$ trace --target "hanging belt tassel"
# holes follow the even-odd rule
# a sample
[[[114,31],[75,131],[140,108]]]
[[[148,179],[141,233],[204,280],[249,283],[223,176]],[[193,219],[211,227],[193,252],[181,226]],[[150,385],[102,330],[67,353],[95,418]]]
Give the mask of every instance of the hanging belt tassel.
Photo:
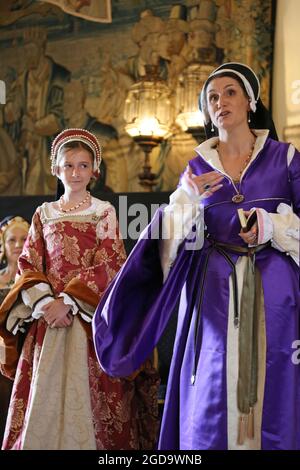
[[[239,419],[238,428],[238,437],[237,444],[239,445],[243,445],[245,441],[246,433],[246,422],[247,416],[245,415],[240,415]]]
[[[248,419],[247,435],[249,439],[254,439],[254,412],[253,407],[250,407],[250,412],[248,418]]]

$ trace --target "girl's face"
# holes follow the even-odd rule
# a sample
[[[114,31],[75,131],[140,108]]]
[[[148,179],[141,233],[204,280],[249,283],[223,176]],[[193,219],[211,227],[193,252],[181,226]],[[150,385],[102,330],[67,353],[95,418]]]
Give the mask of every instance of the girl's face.
[[[239,126],[242,123],[247,122],[247,113],[250,109],[249,100],[246,96],[239,83],[234,79],[230,77],[220,77],[212,80],[207,87],[206,95],[208,110],[211,119],[216,128],[229,130]]]
[[[89,151],[83,148],[76,148],[74,149],[69,149],[63,150],[63,153],[59,160],[57,168],[57,175],[61,180],[65,188],[73,192],[80,192],[84,191],[89,183],[93,173],[93,156]]]
[[[7,229],[5,233],[4,251],[6,259],[8,264],[12,263],[16,263],[22,251],[23,246],[28,234],[27,230],[21,227],[16,226]]]

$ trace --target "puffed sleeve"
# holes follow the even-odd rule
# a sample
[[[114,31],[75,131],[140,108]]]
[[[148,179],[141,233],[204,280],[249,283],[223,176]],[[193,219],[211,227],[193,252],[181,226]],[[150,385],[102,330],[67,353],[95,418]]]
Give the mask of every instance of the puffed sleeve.
[[[163,210],[162,229],[162,236],[159,243],[159,250],[163,274],[165,283],[168,276],[170,269],[173,265],[177,255],[179,247],[183,241],[189,236],[191,237],[191,249],[195,248],[195,243],[197,243],[197,249],[202,248],[204,239],[204,211],[201,202],[201,196],[195,194],[192,188],[190,188],[182,175],[179,186],[171,195],[169,203]]]
[[[44,265],[45,251],[42,225],[40,217],[40,208],[38,208],[34,214],[28,236],[23,248],[22,253],[18,261],[18,276],[26,272],[39,272],[44,273],[45,271]],[[53,292],[50,283],[46,282],[39,283],[27,289],[23,289],[21,293],[24,304],[29,307],[34,311],[39,311],[40,309],[36,307],[49,302],[53,297]],[[32,316],[38,318],[37,314]]]
[[[258,233],[258,243],[264,243],[270,240],[274,248],[291,256],[295,262],[299,265],[300,226],[300,153],[290,145],[288,152],[288,172],[291,191],[292,207],[283,203],[279,204],[276,213],[269,213],[262,209],[257,209],[259,230]]]

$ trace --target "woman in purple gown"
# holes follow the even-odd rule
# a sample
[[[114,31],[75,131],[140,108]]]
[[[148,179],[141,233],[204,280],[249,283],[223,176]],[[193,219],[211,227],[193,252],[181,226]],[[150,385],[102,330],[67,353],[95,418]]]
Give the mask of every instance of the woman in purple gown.
[[[149,355],[161,336],[178,300],[180,299],[177,329],[159,442],[159,449],[300,449],[300,367],[297,347],[300,338],[299,247],[300,185],[300,153],[290,144],[278,142],[273,124],[259,97],[260,88],[257,76],[248,66],[237,63],[227,63],[216,69],[204,84],[200,99],[200,105],[205,118],[208,139],[197,147],[197,157],[190,161],[178,188],[170,197],[170,204],[157,212],[151,223],[143,233],[127,261],[102,299],[94,319],[94,337],[98,357],[104,370],[113,376],[125,376],[135,371]],[[242,229],[241,224],[254,212],[254,224]],[[158,240],[158,226],[163,235]],[[241,219],[236,209],[242,209]]]

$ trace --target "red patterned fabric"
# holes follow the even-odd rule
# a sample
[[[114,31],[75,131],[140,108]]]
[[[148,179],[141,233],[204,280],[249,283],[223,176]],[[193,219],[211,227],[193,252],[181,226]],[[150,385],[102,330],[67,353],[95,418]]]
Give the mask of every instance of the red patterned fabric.
[[[45,273],[55,295],[63,291],[71,280],[76,278],[83,282],[100,297],[111,280],[124,262],[125,254],[122,242],[117,235],[113,240],[107,236],[109,218],[115,218],[114,209],[110,207],[99,216],[93,215],[90,221],[70,220],[65,219],[42,222],[40,208],[35,213],[28,238],[19,261],[20,272],[31,271],[41,271]],[[133,380],[110,378],[101,369],[97,361],[93,344],[89,337],[86,353],[86,362],[89,372],[90,398],[97,449],[154,449],[158,428],[157,391],[159,380],[156,372],[149,363]],[[17,370],[3,445],[3,449],[22,449],[22,436],[27,422],[30,417],[31,379],[35,376],[48,324],[41,318],[32,322],[28,331],[20,357]]]
[[[99,295],[103,293],[109,283],[121,267],[125,259],[125,254],[123,244],[118,235],[118,228],[115,219],[115,210],[110,206],[99,216],[94,216],[94,221],[69,221],[65,219],[49,222],[42,225],[38,209],[34,215],[31,228],[21,256],[19,260],[19,266],[20,272],[28,271],[39,271],[46,272],[51,287],[56,294],[61,293],[72,279],[77,278],[82,281],[93,291]],[[111,238],[106,235],[113,225],[116,229],[108,233],[113,234],[116,238]]]

